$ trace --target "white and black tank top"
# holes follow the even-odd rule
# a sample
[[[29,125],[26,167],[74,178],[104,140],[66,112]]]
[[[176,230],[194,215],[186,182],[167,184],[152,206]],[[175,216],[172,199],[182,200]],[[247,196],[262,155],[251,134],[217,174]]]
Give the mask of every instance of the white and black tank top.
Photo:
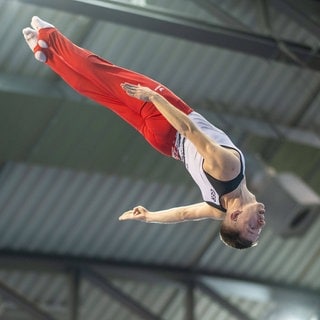
[[[210,137],[214,141],[220,145],[227,148],[231,148],[240,153],[241,170],[237,177],[228,181],[221,181],[211,176],[203,170],[203,157],[198,152],[194,145],[187,139],[177,133],[176,144],[175,144],[178,155],[178,159],[184,163],[187,170],[189,172],[193,179],[199,187],[204,201],[210,205],[226,213],[226,209],[222,207],[220,199],[223,195],[231,192],[236,189],[244,178],[245,166],[244,156],[240,150],[236,147],[228,136],[221,130],[216,127],[206,120],[203,116],[198,113],[193,111],[188,116],[197,126],[200,130]]]

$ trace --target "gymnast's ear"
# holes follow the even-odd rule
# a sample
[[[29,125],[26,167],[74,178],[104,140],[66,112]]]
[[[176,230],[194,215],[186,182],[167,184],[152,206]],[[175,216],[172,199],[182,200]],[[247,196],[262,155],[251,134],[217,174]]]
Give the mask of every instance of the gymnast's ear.
[[[237,221],[239,216],[242,212],[243,211],[237,210],[235,211],[234,211],[230,214],[230,218],[232,222],[236,222]]]

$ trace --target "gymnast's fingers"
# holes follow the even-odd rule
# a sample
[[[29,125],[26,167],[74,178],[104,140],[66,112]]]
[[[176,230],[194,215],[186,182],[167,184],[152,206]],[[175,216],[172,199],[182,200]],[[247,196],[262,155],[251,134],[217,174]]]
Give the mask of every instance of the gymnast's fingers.
[[[124,212],[119,218],[120,221],[133,219],[134,218],[133,211],[134,210],[131,210]]]

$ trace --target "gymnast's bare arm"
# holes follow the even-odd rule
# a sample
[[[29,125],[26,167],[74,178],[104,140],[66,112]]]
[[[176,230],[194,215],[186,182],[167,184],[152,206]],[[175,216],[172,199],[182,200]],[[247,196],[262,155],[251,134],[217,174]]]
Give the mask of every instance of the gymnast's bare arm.
[[[205,219],[223,220],[225,215],[223,212],[211,206],[204,202],[193,204],[193,205],[177,207],[165,210],[157,211],[150,211],[143,207],[139,206],[122,214],[119,218],[120,221],[127,220],[136,220],[143,221],[149,223],[161,223],[166,224],[177,223],[187,221],[195,221]]]

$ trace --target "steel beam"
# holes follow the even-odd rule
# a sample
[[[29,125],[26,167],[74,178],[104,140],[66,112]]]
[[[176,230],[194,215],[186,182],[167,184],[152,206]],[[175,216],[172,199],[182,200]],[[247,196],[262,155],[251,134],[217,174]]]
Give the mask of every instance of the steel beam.
[[[239,320],[252,320],[249,316],[236,307],[214,290],[201,281],[197,281],[196,285],[204,294],[208,296],[216,303],[217,303],[224,308],[235,318]]]
[[[97,20],[103,20],[132,27],[159,33],[213,46],[257,56],[266,59],[272,59],[287,63],[295,64],[297,63],[280,48],[277,41],[271,37],[226,28],[201,21],[189,18],[163,10],[147,7],[141,7],[108,1],[90,0],[19,0],[20,2],[38,5],[40,7],[46,7],[67,12],[91,17]],[[301,62],[316,70],[320,70],[320,53],[315,53],[311,47],[304,45],[283,40],[282,45],[288,50]]]
[[[185,317],[186,320],[194,320],[196,319],[195,310],[195,295],[194,293],[195,287],[193,282],[189,283],[191,284],[187,284],[186,290],[185,307],[186,305],[185,312],[186,312]]]
[[[320,39],[320,24],[311,19],[310,17],[297,6],[298,1],[294,3],[287,0],[270,0],[270,4],[279,11],[285,14],[290,18],[296,22],[311,33],[313,33],[311,34],[319,39]],[[303,6],[307,5],[307,1],[303,1]]]
[[[246,25],[239,20],[234,17],[227,12],[222,9],[216,4],[211,1],[205,0],[192,0],[195,4],[201,7],[206,11],[226,25],[230,28],[234,29],[238,29],[244,31],[251,32],[252,30]]]
[[[37,320],[54,320],[54,318],[49,314],[45,312],[39,308],[33,303],[27,299],[22,295],[11,288],[5,284],[1,282],[0,283],[0,295],[7,298],[21,308],[34,319]]]
[[[230,286],[235,285],[238,289],[240,283],[242,294],[248,284],[250,291],[253,286],[258,286],[270,292],[270,297],[276,295],[277,297],[289,295],[295,295],[301,298],[302,297],[311,304],[318,303],[320,295],[320,291],[291,285],[283,284],[279,282],[265,281],[252,277],[237,276],[219,271],[197,268],[192,269],[175,266],[158,265],[143,263],[133,263],[125,261],[116,261],[103,259],[71,256],[66,255],[31,253],[20,251],[0,250],[0,257],[1,269],[13,270],[12,269],[52,272],[67,272],[73,268],[86,268],[107,271],[110,277],[134,279],[141,281],[175,282],[180,285],[184,282],[188,284],[192,281],[202,281],[207,284],[211,281],[221,281],[226,283]]]
[[[69,301],[70,299],[70,320],[78,320],[80,315],[79,310],[79,301],[80,281],[80,277],[78,269],[73,269],[75,270],[70,270],[69,280],[70,284]]]
[[[130,296],[123,292],[115,286],[108,280],[96,272],[88,268],[81,268],[81,276],[110,296],[122,304],[141,319],[152,320],[161,320],[161,318],[148,310],[139,303],[133,299]]]

